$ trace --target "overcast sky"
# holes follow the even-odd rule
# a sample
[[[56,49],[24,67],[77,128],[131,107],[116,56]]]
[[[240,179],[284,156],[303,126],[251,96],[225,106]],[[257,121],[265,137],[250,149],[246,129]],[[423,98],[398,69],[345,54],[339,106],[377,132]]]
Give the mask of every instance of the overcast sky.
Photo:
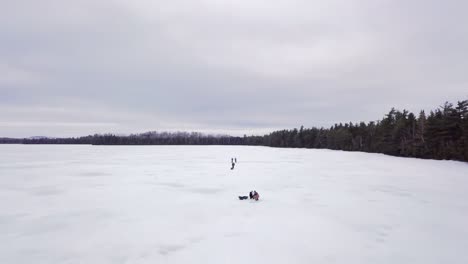
[[[432,109],[446,102],[468,99],[468,1],[410,0],[184,0],[83,0],[77,1],[55,0],[0,0],[0,137],[53,136],[75,136],[106,132],[121,133],[144,132],[150,130],[182,130],[234,134],[261,134],[275,129],[305,126],[328,126],[336,122],[379,120],[392,107],[417,112],[421,109]]]

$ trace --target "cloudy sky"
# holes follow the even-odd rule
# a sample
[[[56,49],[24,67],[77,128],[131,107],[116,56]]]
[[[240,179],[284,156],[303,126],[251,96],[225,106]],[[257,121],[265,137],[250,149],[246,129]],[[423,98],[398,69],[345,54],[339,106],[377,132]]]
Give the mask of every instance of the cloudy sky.
[[[71,1],[61,0],[0,0],[0,137],[51,136],[74,136],[108,132],[119,133],[143,132],[150,130],[184,130],[234,134],[260,134],[274,129],[304,126],[328,126],[336,122],[379,120],[391,107],[416,111],[434,108],[446,101],[454,101],[468,99],[468,1],[414,0],[253,0],[90,0]]]

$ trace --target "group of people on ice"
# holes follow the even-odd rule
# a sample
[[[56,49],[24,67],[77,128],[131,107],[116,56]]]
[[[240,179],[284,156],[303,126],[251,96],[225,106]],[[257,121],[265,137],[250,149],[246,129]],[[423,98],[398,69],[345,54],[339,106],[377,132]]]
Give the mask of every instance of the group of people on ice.
[[[248,197],[246,196],[239,196],[239,198],[240,200],[244,200],[250,198],[248,199],[253,199],[257,201],[259,200],[259,195],[257,191],[254,190],[250,192]]]
[[[259,199],[259,195],[257,191],[255,190],[251,191],[250,190],[249,196],[239,196],[240,201],[241,200],[252,199],[256,201],[260,200]],[[231,170],[233,170],[237,162],[237,158],[231,158]]]

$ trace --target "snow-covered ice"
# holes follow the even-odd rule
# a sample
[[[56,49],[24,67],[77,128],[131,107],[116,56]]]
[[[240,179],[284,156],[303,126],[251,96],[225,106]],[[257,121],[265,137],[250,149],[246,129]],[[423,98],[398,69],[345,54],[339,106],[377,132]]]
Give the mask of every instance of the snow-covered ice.
[[[460,162],[425,160],[392,157],[383,155],[341,151],[229,146],[80,146],[0,145],[0,263],[42,264],[65,263],[237,263],[351,263],[426,264],[437,263],[468,264],[468,164]],[[238,200],[238,195],[247,195],[253,188],[260,193],[260,202]],[[237,157],[238,162],[234,170],[230,170],[232,157]]]

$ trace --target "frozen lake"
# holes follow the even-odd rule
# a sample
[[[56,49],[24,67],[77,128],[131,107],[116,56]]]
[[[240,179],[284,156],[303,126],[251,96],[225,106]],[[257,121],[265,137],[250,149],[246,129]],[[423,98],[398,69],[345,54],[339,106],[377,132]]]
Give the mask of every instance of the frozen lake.
[[[468,163],[412,159],[373,154],[324,150],[280,149],[260,147],[212,146],[86,146],[0,145],[0,263],[42,264],[69,263],[258,263],[351,263],[426,264],[437,263],[468,264]],[[254,189],[260,193],[260,201],[241,201],[236,197]],[[230,157],[237,157],[238,162],[234,170],[230,170]]]

